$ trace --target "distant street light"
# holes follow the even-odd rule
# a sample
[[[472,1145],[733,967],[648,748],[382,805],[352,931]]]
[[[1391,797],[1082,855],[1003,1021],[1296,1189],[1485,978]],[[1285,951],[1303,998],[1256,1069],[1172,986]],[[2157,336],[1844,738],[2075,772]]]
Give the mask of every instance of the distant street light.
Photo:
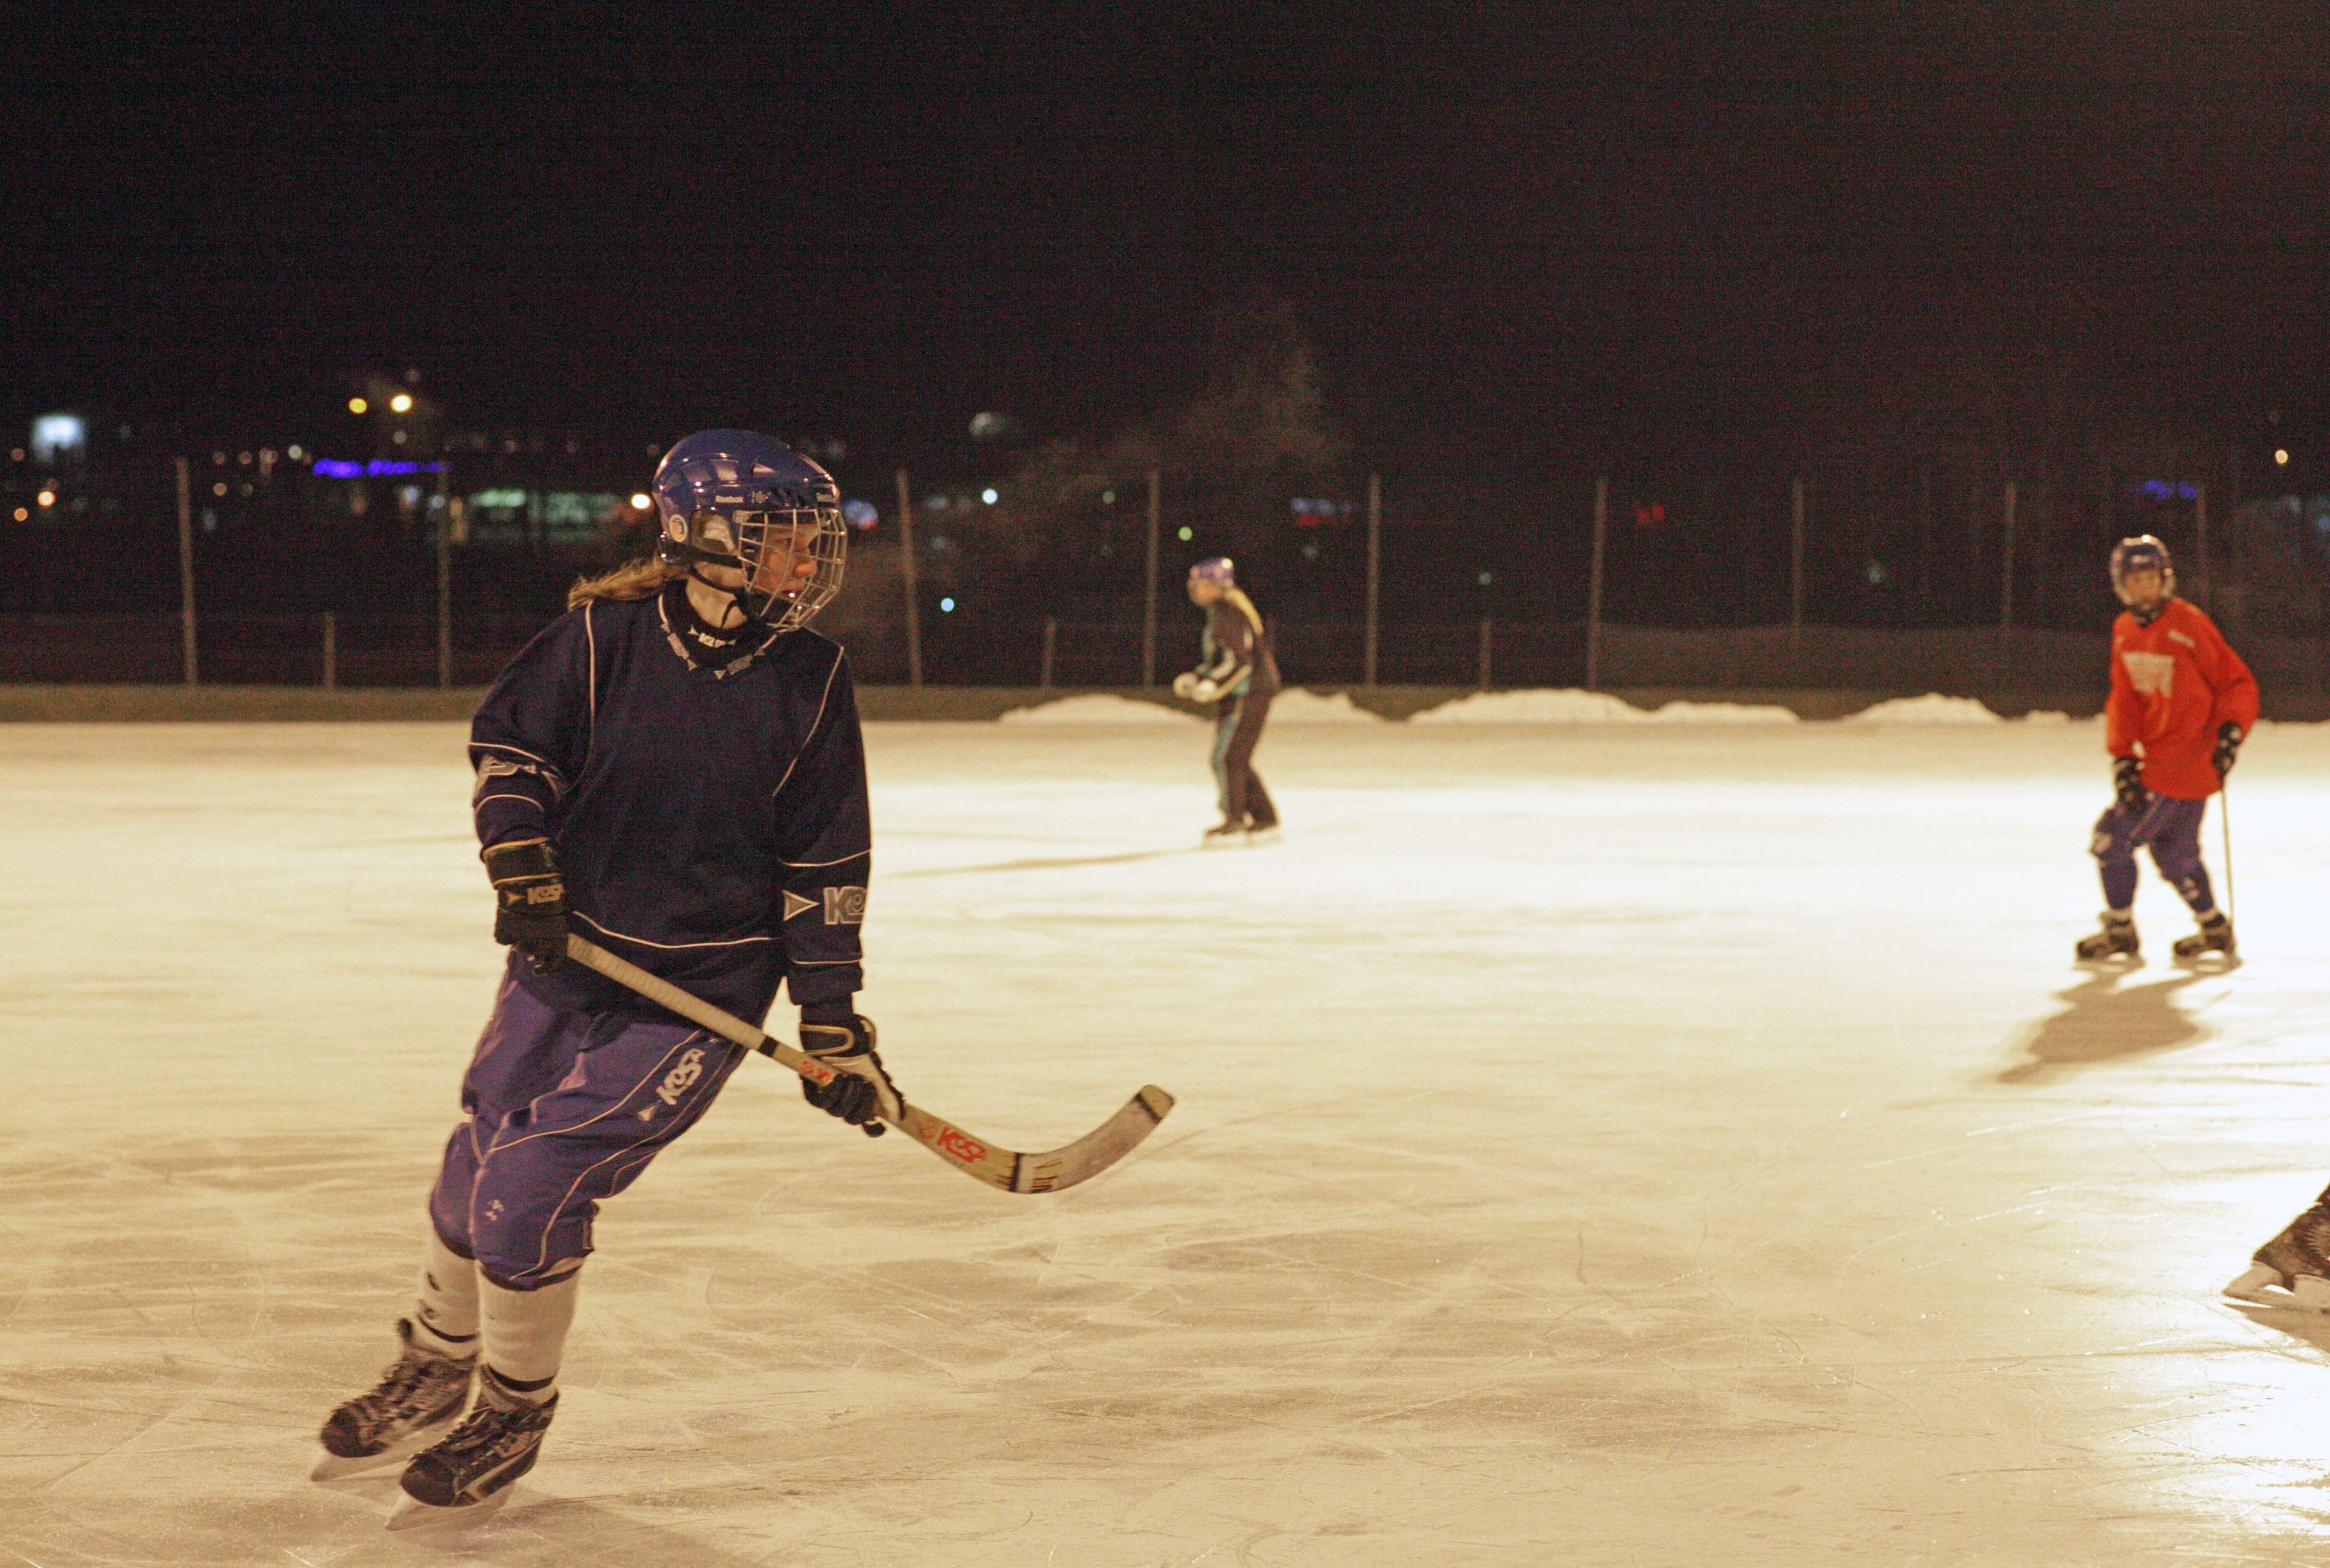
[[[361,415],[368,411],[368,404],[365,399],[360,396],[351,398],[347,404],[348,411],[353,414]]]
[[[46,508],[52,506],[56,499],[55,491],[49,489],[43,489],[36,496],[38,505]]]
[[[412,399],[408,393],[399,392],[393,395],[390,401],[390,406],[393,411],[400,414],[409,411],[412,405]]]
[[[2274,454],[2275,462],[2278,466],[2286,466],[2289,460],[2289,454],[2287,449],[2277,449]]]
[[[984,504],[990,505],[996,505],[999,496],[996,489],[990,487],[981,490],[981,499]]]
[[[634,493],[630,499],[632,509],[643,511],[648,510],[652,505],[651,499],[646,493]]]

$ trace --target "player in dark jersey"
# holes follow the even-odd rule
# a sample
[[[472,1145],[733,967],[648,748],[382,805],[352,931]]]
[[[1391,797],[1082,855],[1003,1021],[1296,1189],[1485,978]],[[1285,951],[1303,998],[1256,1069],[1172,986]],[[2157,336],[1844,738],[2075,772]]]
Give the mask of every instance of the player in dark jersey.
[[[800,1008],[803,1050],[865,1070],[804,1091],[812,1103],[875,1135],[895,1096],[875,1055],[873,1025],[854,1012],[870,844],[863,748],[849,673],[838,647],[805,628],[839,587],[847,542],[830,476],[766,436],[715,430],[680,441],[662,458],[653,488],[662,530],[657,556],[576,586],[569,608],[503,671],[472,723],[476,828],[497,903],[495,938],[515,949],[461,1088],[462,1109],[432,1191],[418,1303],[397,1327],[403,1352],[376,1390],[336,1409],[323,1431],[322,1478],[403,1458],[402,1516],[497,1504],[533,1462],[557,1402],[556,1376],[599,1204],[627,1188],[657,1154],[700,1119],[745,1052],[564,959],[569,926],[637,964],[747,1019],[765,1016],[781,982]]]
[[[1192,565],[1188,581],[1188,594],[1207,614],[1198,667],[1177,676],[1172,690],[1183,699],[1217,704],[1217,725],[1212,760],[1223,820],[1203,835],[1207,845],[1264,843],[1276,836],[1279,821],[1273,803],[1252,761],[1274,695],[1282,685],[1265,622],[1246,594],[1236,585],[1231,558],[1217,555]]]

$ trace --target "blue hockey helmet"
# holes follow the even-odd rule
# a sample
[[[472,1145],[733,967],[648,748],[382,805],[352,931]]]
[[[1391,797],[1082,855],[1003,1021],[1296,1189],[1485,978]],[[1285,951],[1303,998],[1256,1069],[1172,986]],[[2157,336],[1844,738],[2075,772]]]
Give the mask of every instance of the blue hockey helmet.
[[[1189,579],[1213,581],[1227,586],[1235,586],[1234,562],[1231,557],[1217,555],[1201,560],[1191,566],[1189,573]]]
[[[704,565],[727,566],[743,571],[742,587],[706,582],[734,593],[745,616],[781,633],[807,625],[839,591],[846,561],[848,531],[842,520],[838,486],[827,470],[768,436],[745,430],[715,430],[691,434],[666,451],[651,486],[659,522],[658,556],[700,578]]]
[[[2110,559],[2110,578],[2116,594],[2125,603],[2128,602],[2125,586],[2126,578],[2137,570],[2155,570],[2161,574],[2163,600],[2175,592],[2175,573],[2169,550],[2163,541],[2152,534],[2126,537],[2113,548]]]

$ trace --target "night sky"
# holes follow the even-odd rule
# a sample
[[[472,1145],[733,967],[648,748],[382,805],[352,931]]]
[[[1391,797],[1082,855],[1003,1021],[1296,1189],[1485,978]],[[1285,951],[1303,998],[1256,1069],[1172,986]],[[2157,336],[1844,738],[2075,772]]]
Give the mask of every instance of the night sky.
[[[299,22],[62,14],[19,69],[0,241],[10,286],[0,349],[0,413],[79,402],[178,421],[299,424],[337,403],[349,372],[413,364],[459,420],[647,436],[741,420],[902,448],[999,406],[1037,430],[1090,435],[1186,392],[1204,372],[1211,322],[1240,301],[1283,299],[1309,333],[1360,449],[1516,469],[1593,445],[1752,444],[1847,426],[1905,401],[1958,425],[2032,409],[2097,428],[2165,419],[2246,432],[2270,409],[2318,425],[2330,323],[2330,14],[2317,0],[2233,0],[2227,4],[1556,7],[1448,7],[1429,20],[1278,26],[1223,6],[1077,21],[988,7],[974,25],[932,21],[487,23],[425,35],[339,7]]]

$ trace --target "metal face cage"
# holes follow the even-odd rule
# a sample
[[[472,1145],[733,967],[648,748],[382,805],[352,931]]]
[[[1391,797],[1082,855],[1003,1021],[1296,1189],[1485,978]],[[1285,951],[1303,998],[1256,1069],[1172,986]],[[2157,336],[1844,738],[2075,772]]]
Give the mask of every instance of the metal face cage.
[[[693,532],[707,545],[727,534],[746,582],[737,593],[741,606],[751,619],[781,633],[807,626],[838,592],[845,575],[848,532],[838,505],[720,513],[706,511],[697,513]]]

